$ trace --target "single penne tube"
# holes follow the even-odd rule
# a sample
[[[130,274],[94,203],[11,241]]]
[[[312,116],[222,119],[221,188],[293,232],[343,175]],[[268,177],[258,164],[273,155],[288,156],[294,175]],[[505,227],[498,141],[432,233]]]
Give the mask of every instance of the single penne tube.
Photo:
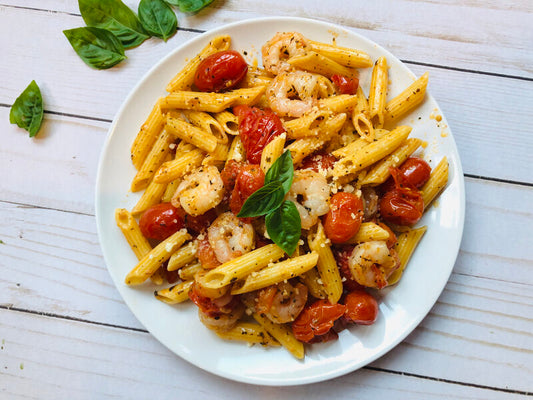
[[[214,117],[219,123],[227,134],[235,136],[239,134],[239,124],[238,117],[231,112],[226,110],[220,112],[213,115]]]
[[[314,297],[318,299],[326,299],[328,296],[322,280],[320,276],[316,267],[315,267],[300,275],[299,279],[305,284],[308,289],[310,294]]]
[[[137,216],[142,213],[150,207],[161,202],[162,197],[165,192],[167,185],[165,184],[157,183],[152,180],[148,185],[146,189],[131,211],[133,215]]]
[[[217,120],[209,114],[205,112],[190,110],[184,110],[182,111],[185,116],[191,123],[204,131],[212,134],[216,138],[219,143],[228,143],[228,138],[225,131]]]
[[[119,208],[115,210],[115,220],[117,225],[120,229],[138,260],[142,259],[147,254],[152,250],[152,247],[141,231],[133,215],[127,210],[123,208]]]
[[[311,111],[298,118],[283,122],[286,130],[287,136],[290,139],[296,139],[309,136],[317,136],[319,133],[321,125],[324,121],[332,115],[332,112],[325,109],[312,109]]]
[[[264,85],[267,86],[273,80],[272,76],[266,70],[256,67],[252,66],[248,66],[247,72],[245,76],[239,85],[239,86],[244,88],[249,87],[260,86]]]
[[[184,109],[209,112],[218,113],[230,107],[238,105],[251,105],[255,103],[265,91],[266,86],[251,87],[253,88],[236,89],[232,91],[222,93],[206,92],[180,91],[171,93],[165,97],[159,98],[159,105],[163,110],[172,109]]]
[[[165,279],[164,280],[162,268],[160,267],[150,276],[150,280],[154,285],[158,285],[159,286],[163,284]]]
[[[359,149],[353,153],[337,161],[332,172],[334,177],[340,177],[357,172],[373,164],[394,151],[397,148],[406,140],[412,128],[408,126],[400,126],[395,129],[385,136]]]
[[[256,323],[239,321],[233,328],[224,331],[216,330],[215,332],[221,339],[243,341],[252,344],[260,344],[264,346],[280,346],[280,343],[270,335],[262,325]]]
[[[180,247],[183,243],[191,238],[186,229],[181,229],[160,243],[141,259],[137,265],[129,272],[125,279],[125,283],[128,285],[137,285],[142,283],[152,275],[160,267],[163,262],[167,261],[175,250]]]
[[[330,245],[331,242],[326,237],[323,225],[319,222],[317,226],[316,232],[311,232],[308,237],[308,244],[310,249],[318,254],[318,259],[316,267],[319,273],[323,285],[326,291],[328,300],[332,304],[337,303],[341,298],[343,291],[343,286],[339,270]]]
[[[289,325],[283,325],[274,323],[265,316],[254,312],[253,316],[256,321],[274,338],[297,359],[303,359],[305,355],[305,351],[303,343],[297,340],[292,331]]]
[[[187,244],[181,247],[172,254],[168,261],[167,268],[168,271],[174,271],[179,269],[192,262],[197,259],[197,245],[196,241],[192,241]]]
[[[417,138],[408,138],[405,142],[388,156],[377,163],[369,170],[365,178],[361,183],[363,185],[378,185],[386,181],[390,175],[390,168],[397,168],[412,154],[418,149],[422,143],[422,140]]]
[[[188,280],[190,281],[185,281],[170,287],[171,288],[167,288],[155,291],[154,294],[155,298],[165,303],[170,304],[176,304],[189,300],[188,294],[192,287],[195,280]]]
[[[272,165],[283,153],[285,144],[286,134],[282,132],[282,134],[276,137],[270,142],[266,145],[262,152],[261,157],[260,166],[265,175]]]
[[[318,106],[319,108],[328,110],[334,113],[351,113],[358,101],[357,96],[345,94],[346,95],[329,96],[331,97],[323,98],[318,100]]]
[[[207,46],[202,49],[200,53],[190,60],[185,66],[168,84],[166,88],[167,92],[172,92],[180,90],[189,90],[194,81],[194,76],[201,61],[210,55],[220,51],[229,49],[231,42],[230,36],[226,35],[221,35],[212,39]]]
[[[295,68],[322,75],[330,78],[333,75],[340,75],[348,77],[357,76],[357,70],[345,66],[328,57],[313,51],[309,51],[304,54],[292,57],[287,60],[288,63]]]
[[[228,156],[230,146],[230,142],[222,143],[218,142],[215,149],[212,153],[208,153],[202,162],[202,165],[214,165],[218,166],[219,165],[223,167],[226,160]]]
[[[332,152],[332,153],[335,157],[340,158],[346,157],[352,154],[357,151],[363,147],[368,145],[370,143],[363,138],[359,138],[345,146],[337,149]]]
[[[153,181],[160,184],[167,184],[178,178],[180,178],[195,168],[201,165],[201,164],[204,159],[205,154],[201,149],[197,149],[184,153],[176,153],[176,158],[172,160],[163,163],[157,171],[153,178]]]
[[[164,128],[141,167],[133,179],[131,185],[131,191],[134,192],[139,191],[146,188],[153,177],[155,173],[170,153],[170,145],[174,139]]]
[[[184,281],[193,280],[197,273],[203,269],[201,263],[199,262],[194,262],[192,263],[187,265],[179,269],[179,272],[178,272],[180,279]]]
[[[385,241],[389,238],[390,234],[387,230],[372,222],[363,222],[360,227],[357,233],[351,238],[346,243],[354,244],[371,241]]]
[[[427,209],[432,202],[437,196],[445,187],[448,181],[449,165],[446,157],[445,156],[431,172],[429,180],[423,185],[421,189],[421,193],[424,203],[424,208]]]
[[[222,264],[206,273],[203,280],[203,286],[214,289],[221,288],[247,276],[256,271],[279,259],[284,255],[284,251],[275,244],[270,244],[254,250],[241,256]]]
[[[173,197],[176,190],[181,180],[182,179],[178,178],[166,184],[165,192],[163,194],[161,198],[161,202],[170,202]]]
[[[385,107],[385,121],[388,123],[397,121],[402,117],[418,106],[424,99],[428,83],[428,72],[426,72],[402,92],[387,103]]]
[[[140,168],[158,137],[165,123],[166,117],[162,112],[160,106],[156,103],[153,108],[146,121],[141,127],[131,147],[131,160],[136,169]]]
[[[310,40],[308,42],[312,50],[321,54],[331,59],[344,66],[352,68],[367,68],[372,66],[372,60],[368,54],[360,50],[352,49],[335,45],[318,42]]]
[[[324,146],[329,138],[315,137],[305,137],[294,141],[286,147],[286,150],[290,150],[292,157],[294,166],[298,166],[304,158],[312,154]]]
[[[366,113],[361,112],[356,114],[354,112],[352,115],[352,122],[356,130],[360,136],[362,138],[368,142],[372,142],[375,138],[375,132],[373,126]]]
[[[427,229],[426,225],[421,227],[400,233],[397,238],[399,240],[395,246],[400,262],[400,267],[390,275],[387,280],[390,286],[397,283],[400,279],[410,259],[422,237],[425,233]]]
[[[171,135],[195,146],[207,152],[213,152],[215,149],[218,141],[216,137],[211,133],[203,130],[181,119],[169,117],[167,119],[166,129]]]
[[[270,264],[266,267],[256,272],[251,273],[246,277],[244,281],[237,282],[232,286],[231,294],[241,294],[261,289],[266,287],[298,276],[317,265],[318,254],[313,251],[307,254],[292,258],[279,262]]]
[[[244,146],[240,137],[241,136],[235,136],[232,141],[227,157],[226,163],[230,160],[240,161],[244,161],[246,158]]]
[[[384,124],[384,116],[387,92],[388,78],[388,69],[387,62],[385,57],[380,57],[376,62],[373,69],[372,74],[369,95],[369,117],[374,127],[382,128]]]

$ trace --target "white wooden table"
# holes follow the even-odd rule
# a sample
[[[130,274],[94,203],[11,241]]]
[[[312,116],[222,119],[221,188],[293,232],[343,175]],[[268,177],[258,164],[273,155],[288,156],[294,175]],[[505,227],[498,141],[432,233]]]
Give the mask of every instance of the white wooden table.
[[[180,29],[167,43],[153,39],[128,52],[128,61],[108,71],[95,71],[80,62],[61,31],[84,25],[75,0],[0,0],[0,240],[0,380],[0,399],[37,399],[186,398],[198,399],[221,398],[249,399],[251,393],[257,398],[415,399],[450,398],[481,399],[514,399],[530,397],[533,390],[533,156],[533,3],[528,0],[468,0],[287,1],[218,0],[194,17],[178,13]],[[466,179],[466,222],[461,249],[450,280],[435,306],[415,331],[387,355],[356,372],[328,382],[285,388],[257,387],[231,382],[197,369],[164,348],[143,328],[124,304],[110,278],[99,247],[94,218],[94,190],[98,158],[110,125],[122,101],[138,80],[165,54],[206,30],[246,18],[276,15],[299,16],[337,23],[376,41],[402,59],[417,75],[428,69],[431,79],[429,90],[445,112],[458,146]],[[45,103],[45,121],[39,136],[32,140],[27,133],[9,124],[9,110],[14,100],[33,78],[40,85]],[[131,0],[125,2],[135,10],[139,1]]]

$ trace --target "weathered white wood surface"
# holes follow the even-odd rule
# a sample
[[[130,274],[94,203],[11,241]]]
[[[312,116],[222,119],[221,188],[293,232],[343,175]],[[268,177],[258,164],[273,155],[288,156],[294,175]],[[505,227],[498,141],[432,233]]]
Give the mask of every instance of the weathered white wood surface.
[[[34,398],[39,399],[149,398],[176,395],[197,399],[222,398],[248,399],[251,391],[260,399],[337,397],[341,398],[430,399],[434,398],[497,399],[526,398],[533,390],[533,287],[531,232],[533,224],[533,137],[533,47],[533,5],[528,1],[395,0],[370,2],[274,1],[215,0],[212,6],[193,17],[177,13],[182,29],[166,43],[151,39],[128,53],[125,64],[107,71],[92,71],[76,57],[61,30],[83,25],[75,0],[0,0],[0,76],[0,240],[0,389],[0,399]],[[112,118],[128,92],[158,59],[202,31],[245,18],[277,15],[301,16],[337,23],[364,35],[391,50],[417,74],[430,70],[430,91],[442,107],[457,142],[465,173],[467,204],[464,237],[454,271],[441,297],[420,326],[390,353],[361,370],[329,382],[290,388],[256,388],[215,377],[177,358],[149,335],[123,303],[107,272],[98,243],[94,219],[94,188],[98,158]],[[39,136],[31,141],[24,132],[8,123],[9,108],[18,94],[34,78],[42,88],[46,110],[44,126]],[[135,10],[139,1],[124,1]]]

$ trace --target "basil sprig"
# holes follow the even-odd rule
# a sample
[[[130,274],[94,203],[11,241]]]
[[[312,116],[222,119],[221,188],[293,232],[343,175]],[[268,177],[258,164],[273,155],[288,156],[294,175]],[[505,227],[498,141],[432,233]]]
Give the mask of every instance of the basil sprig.
[[[199,11],[214,1],[212,0],[165,0],[166,2],[175,6],[178,6],[180,11],[187,13],[195,13]]]
[[[15,101],[11,108],[9,117],[10,123],[14,124],[28,131],[31,137],[34,137],[40,129],[43,117],[43,105],[42,96],[39,87],[34,80],[33,80]]]
[[[79,8],[81,15],[87,26],[105,29],[113,33],[121,42],[125,49],[137,46],[150,37],[144,29],[141,23],[133,11],[120,0],[78,0]]]
[[[177,19],[175,14],[169,5],[162,0],[141,0],[138,7],[138,14],[141,22],[146,31],[152,35],[160,38],[165,41],[176,33],[177,29]]]
[[[107,69],[117,64],[126,58],[122,44],[112,33],[104,29],[92,27],[81,27],[62,31],[63,32],[76,52],[85,63],[91,67],[98,69]]]
[[[256,217],[265,215],[265,222],[268,234],[273,241],[289,255],[293,253],[298,243],[301,232],[301,220],[297,209],[293,202],[289,201],[284,201],[284,197],[288,192],[292,184],[294,173],[294,169],[290,151],[286,151],[274,162],[265,175],[265,185],[250,195],[244,203],[241,210],[237,216],[241,218],[250,217]]]

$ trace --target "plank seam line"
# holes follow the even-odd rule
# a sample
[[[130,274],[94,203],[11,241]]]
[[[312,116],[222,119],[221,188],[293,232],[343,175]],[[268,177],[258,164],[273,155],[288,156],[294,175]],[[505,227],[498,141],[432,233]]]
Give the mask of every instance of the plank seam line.
[[[86,323],[94,325],[114,328],[127,330],[144,333],[149,333],[147,330],[139,328],[130,327],[119,325],[102,322],[93,321],[85,319],[69,316],[62,315],[41,311],[30,310],[22,308],[7,306],[9,305],[1,304],[0,308],[5,310],[36,315],[41,316],[66,320],[71,321]]]
[[[511,184],[523,186],[528,187],[533,187],[533,183],[529,182],[523,182],[505,179],[492,177],[488,177],[480,175],[472,174],[466,174],[465,172],[464,176],[470,178],[475,179],[484,180],[501,183]]]
[[[18,207],[48,210],[60,212],[87,216],[91,217],[95,217],[95,213],[90,213],[78,211],[69,210],[61,209],[50,207],[35,205],[34,204],[22,203],[6,200],[2,200],[0,197],[0,202],[1,202],[14,205]]]
[[[507,393],[523,395],[528,396],[532,396],[531,392],[515,390],[511,389],[496,387],[472,383],[451,380],[449,379],[432,377],[406,372],[397,371],[374,367],[369,366],[365,366],[364,369],[372,370],[378,372],[382,372],[389,373],[397,375],[406,376],[450,384],[477,388],[481,389],[490,390]]]

